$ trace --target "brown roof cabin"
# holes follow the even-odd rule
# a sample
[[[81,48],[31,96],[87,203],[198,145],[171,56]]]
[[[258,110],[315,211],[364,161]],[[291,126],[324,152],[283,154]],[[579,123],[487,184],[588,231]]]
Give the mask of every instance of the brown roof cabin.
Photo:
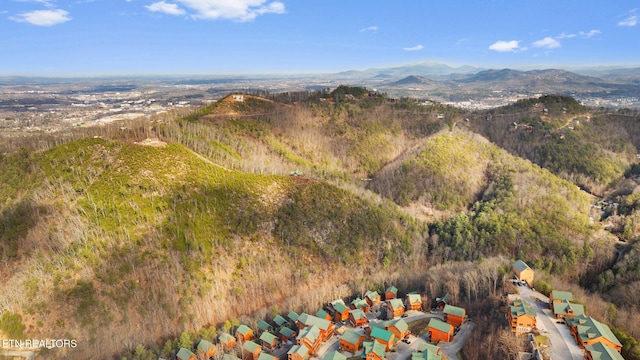
[[[365,294],[365,301],[371,306],[377,305],[377,304],[381,302],[381,296],[376,292],[378,291],[367,291]]]
[[[231,335],[227,333],[223,333],[218,336],[218,340],[219,342],[222,346],[224,351],[226,351],[230,350],[234,348],[236,343],[236,338],[235,338]]]
[[[448,323],[455,327],[459,327],[463,323],[465,319],[466,313],[465,309],[451,305],[446,305],[443,310],[444,314],[444,320]]]
[[[405,308],[403,303],[401,299],[393,299],[386,301],[387,309],[388,313],[392,319],[394,317],[400,316],[405,313]]]
[[[241,343],[245,341],[252,340],[253,336],[253,330],[247,326],[245,325],[240,325],[236,330],[235,334],[236,334],[237,341]]]
[[[198,353],[198,357],[206,359],[212,358],[215,355],[216,351],[216,346],[212,343],[204,339],[201,339],[197,346]]]
[[[175,357],[179,360],[197,360],[197,358],[196,354],[185,348],[180,348]]]
[[[274,335],[269,332],[265,331],[261,335],[259,339],[262,346],[266,349],[273,349],[277,348],[279,344],[278,337]]]
[[[290,360],[306,360],[310,358],[309,350],[306,346],[302,345],[294,345],[287,353],[287,359]]]
[[[248,340],[249,341],[245,341],[242,347],[242,352],[243,360],[257,360],[262,350],[262,346],[252,341]]]
[[[362,344],[366,336],[348,328],[340,337],[339,342],[339,349],[353,353],[355,353],[362,348]]]
[[[422,308],[422,300],[420,294],[411,293],[406,295],[406,309],[409,310],[421,310]]]
[[[385,325],[385,329],[393,333],[397,339],[403,339],[409,335],[410,331],[407,323],[401,318],[389,321]]]
[[[389,286],[385,291],[385,300],[397,299],[398,289],[394,286]]]
[[[335,324],[329,320],[323,319],[304,313],[298,317],[297,324],[300,330],[304,328],[304,327],[316,325],[320,330],[320,337],[323,342],[328,340],[332,336],[335,329]]]
[[[446,293],[441,296],[436,298],[436,308],[443,310],[445,306],[450,300],[450,295],[447,293]]]
[[[428,331],[431,343],[444,342],[448,342],[452,339],[454,331],[454,327],[451,325],[436,318],[431,318],[428,325]]]
[[[296,339],[297,333],[291,329],[287,327],[282,327],[279,332],[281,340],[283,343],[288,341],[292,341]]]
[[[348,320],[352,327],[359,327],[368,324],[368,320],[364,311],[357,309],[359,310],[350,310]]]
[[[367,301],[363,299],[357,298],[350,303],[350,308],[354,310],[361,310],[366,313],[370,312],[370,306]]]

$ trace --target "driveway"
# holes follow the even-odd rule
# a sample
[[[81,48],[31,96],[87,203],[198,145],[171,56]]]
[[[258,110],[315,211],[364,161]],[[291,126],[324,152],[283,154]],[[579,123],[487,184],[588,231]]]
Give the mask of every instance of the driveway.
[[[467,321],[461,325],[457,334],[453,338],[452,342],[443,342],[437,343],[443,353],[451,360],[458,360],[458,354],[461,349],[466,342],[468,337],[475,326],[475,324],[469,321]]]
[[[575,342],[566,324],[560,324],[555,322],[551,311],[548,307],[548,298],[542,294],[532,290],[527,285],[516,285],[520,293],[521,299],[531,305],[537,312],[536,318],[537,326],[541,334],[547,335],[551,343],[549,356],[553,360],[566,360],[570,359],[577,360],[584,360],[584,352]],[[541,300],[537,302],[534,298]]]

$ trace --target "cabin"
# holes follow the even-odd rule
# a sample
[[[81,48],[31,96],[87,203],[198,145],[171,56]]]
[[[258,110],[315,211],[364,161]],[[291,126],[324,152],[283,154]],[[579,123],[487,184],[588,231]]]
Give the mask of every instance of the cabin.
[[[247,341],[252,340],[253,336],[253,330],[247,326],[245,325],[240,325],[236,330],[236,337],[237,341],[241,343]]]
[[[376,292],[378,291],[367,291],[365,294],[365,300],[370,306],[374,306],[380,303],[381,301],[381,296]]]
[[[235,101],[239,102],[243,102],[244,100],[244,95],[238,94],[234,94],[233,96],[232,94],[232,99]]]
[[[350,308],[354,310],[361,310],[366,313],[370,312],[370,307],[369,303],[365,300],[360,298],[356,298],[358,299],[353,300],[350,305]]]
[[[338,351],[331,351],[327,353],[326,353],[322,360],[345,360],[348,358],[347,357]]]
[[[432,343],[444,342],[448,342],[452,339],[454,332],[454,327],[450,324],[442,321],[436,318],[431,318],[428,324],[428,328],[429,338]]]
[[[263,348],[272,350],[277,348],[279,345],[279,341],[278,337],[273,334],[269,332],[265,331],[261,335],[259,339],[261,344]]]
[[[332,336],[335,329],[335,324],[329,320],[323,319],[304,313],[298,317],[297,324],[299,329],[301,330],[306,327],[316,325],[320,330],[320,337],[322,342],[326,341]]]
[[[447,293],[446,293],[441,296],[436,298],[436,308],[440,309],[438,310],[443,310],[445,306],[446,305],[450,302],[450,298],[451,296]]]
[[[407,311],[410,310],[421,310],[422,308],[422,300],[420,294],[411,293],[406,295],[406,301],[405,299],[406,304],[405,306]]]
[[[201,358],[207,359],[211,358],[215,355],[216,351],[216,346],[212,343],[204,339],[201,339],[197,346],[198,357]]]
[[[287,317],[291,323],[296,323],[296,320],[297,322],[299,316],[296,312],[292,311],[290,311],[287,316]]]
[[[407,338],[410,332],[408,325],[402,318],[397,319],[389,321],[384,325],[386,330],[391,332],[395,335],[396,339],[402,339]]]
[[[285,318],[280,315],[276,315],[276,316],[273,320],[275,324],[279,327],[281,327],[288,323],[288,322]]]
[[[265,352],[261,352],[257,360],[278,360],[278,358]]]
[[[561,319],[572,318],[578,316],[585,315],[584,306],[581,304],[573,304],[566,300],[561,302],[555,301],[553,303],[553,314],[556,319]]]
[[[608,326],[590,317],[582,315],[572,318],[568,318],[566,322],[569,327],[571,333],[576,340],[576,343],[584,349],[588,346],[599,342],[614,349],[620,353],[622,346],[620,342]]]
[[[347,321],[349,317],[349,313],[350,309],[343,303],[337,303],[333,306],[334,310],[334,321],[337,322]]]
[[[323,309],[319,309],[317,313],[316,312],[316,317],[327,320],[332,320],[332,318],[330,314]]]
[[[405,313],[405,308],[403,303],[401,299],[393,299],[386,301],[387,311],[390,319],[398,316],[400,316]]]
[[[591,345],[587,345],[585,348],[585,353],[584,360],[625,360],[620,353],[619,353],[613,348],[603,344],[603,343],[598,342]]]
[[[301,330],[296,339],[296,344],[306,346],[309,350],[309,355],[315,355],[318,351],[323,342],[320,336],[320,330],[317,326],[313,325],[314,326],[308,326]]]
[[[571,292],[562,291],[556,290],[552,290],[549,296],[549,307],[552,311],[553,309],[553,304],[556,302],[573,302],[573,296]]]
[[[197,360],[197,355],[190,351],[190,350],[181,347],[178,351],[175,357],[179,360]]]
[[[339,304],[346,305],[343,299],[337,299],[335,300],[330,302],[327,306],[328,309],[331,314],[333,314],[336,312],[336,308],[335,307]]]
[[[218,341],[222,347],[225,352],[234,348],[236,343],[236,338],[235,338],[231,335],[228,333],[223,333],[218,336]]]
[[[351,310],[349,313],[348,320],[349,324],[353,327],[359,327],[368,324],[368,320],[364,311],[357,309],[359,310]]]
[[[517,260],[513,265],[512,268],[515,275],[519,280],[527,283],[529,287],[533,286],[534,276],[534,271],[526,263],[521,260]]]
[[[377,341],[369,341],[363,343],[364,350],[363,355],[364,360],[382,360],[386,358],[385,346]]]
[[[273,328],[270,324],[263,320],[259,320],[257,323],[258,328],[263,332],[269,331],[273,330]]]
[[[518,300],[520,301],[514,301],[508,308],[507,318],[511,328],[511,331],[518,335],[530,332],[537,328],[536,317],[536,310],[531,307],[528,303]]]
[[[243,360],[257,360],[262,350],[262,346],[252,341],[248,340],[246,341],[245,341],[242,347],[242,356]]]
[[[397,299],[398,289],[394,286],[389,286],[385,291],[385,300]]]
[[[395,344],[396,340],[395,336],[392,332],[388,331],[383,328],[373,327],[370,333],[370,339],[379,342],[385,346],[385,351],[389,351]]]
[[[451,305],[446,305],[443,310],[444,316],[444,320],[448,323],[455,327],[460,327],[464,321],[466,316],[465,309]]]
[[[362,348],[362,344],[366,336],[348,328],[340,337],[339,340],[339,349],[353,353],[355,353]]]
[[[227,353],[222,356],[222,360],[242,360],[236,356]]]
[[[279,332],[280,338],[282,343],[283,342],[294,341],[297,335],[297,333],[291,329],[287,327],[282,327]]]
[[[424,343],[419,343],[417,347],[417,352],[412,353],[411,360],[443,360],[443,354],[438,346],[432,344]]]
[[[310,358],[309,350],[306,346],[302,345],[294,345],[287,353],[287,359],[290,360],[306,360]]]

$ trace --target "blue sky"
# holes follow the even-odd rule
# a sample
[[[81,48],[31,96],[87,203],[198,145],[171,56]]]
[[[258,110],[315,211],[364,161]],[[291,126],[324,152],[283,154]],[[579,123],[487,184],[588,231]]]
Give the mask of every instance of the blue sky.
[[[640,2],[636,0],[471,0],[459,1],[397,0],[391,1],[297,0],[1,0],[0,5],[0,75],[42,75],[49,76],[141,74],[247,74],[330,72],[391,66],[425,61],[496,68],[593,66],[600,65],[640,66]]]

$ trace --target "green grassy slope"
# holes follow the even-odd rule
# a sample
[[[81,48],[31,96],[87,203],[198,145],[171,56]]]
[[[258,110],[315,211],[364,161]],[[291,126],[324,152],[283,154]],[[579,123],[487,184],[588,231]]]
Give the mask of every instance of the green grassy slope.
[[[550,95],[535,99],[522,100],[512,105],[477,114],[471,124],[472,128],[503,148],[514,154],[527,159],[587,189],[596,194],[601,195],[623,175],[625,171],[635,160],[636,149],[640,146],[640,132],[636,125],[640,116],[637,112],[621,110],[617,111],[586,108],[570,97]]]
[[[1,235],[3,271],[3,292],[0,300],[2,314],[21,314],[26,329],[23,336],[45,338],[64,333],[100,348],[95,356],[102,358],[123,350],[117,343],[129,337],[140,343],[149,343],[187,328],[191,329],[280,304],[313,284],[320,290],[325,266],[331,266],[337,274],[335,281],[345,281],[344,271],[354,266],[363,269],[408,262],[410,239],[419,240],[419,225],[399,213],[391,206],[374,204],[333,186],[305,178],[258,175],[225,169],[203,160],[182,146],[174,144],[159,148],[89,139],[69,143],[43,153],[10,155],[2,158],[3,194]],[[89,346],[81,346],[66,356],[86,359]],[[301,264],[309,266],[292,278],[290,272]],[[144,329],[126,329],[130,322],[144,323]],[[258,281],[266,273],[274,275]]]

